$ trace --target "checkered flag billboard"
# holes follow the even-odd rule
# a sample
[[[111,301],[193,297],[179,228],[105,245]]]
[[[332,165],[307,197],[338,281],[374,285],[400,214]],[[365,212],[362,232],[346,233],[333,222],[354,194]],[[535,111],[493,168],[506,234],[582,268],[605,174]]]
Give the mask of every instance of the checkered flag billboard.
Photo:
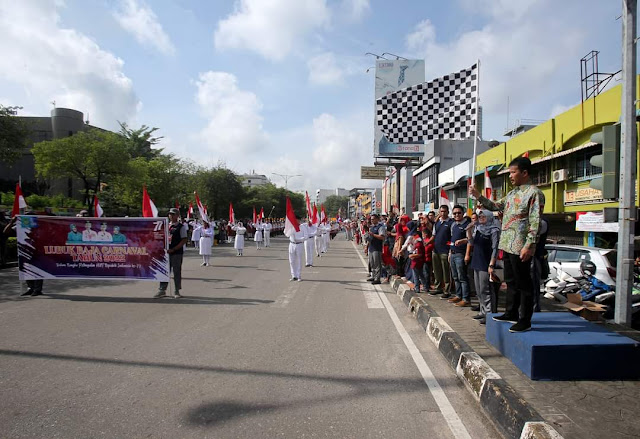
[[[419,143],[435,139],[465,139],[475,137],[478,92],[478,69],[476,63],[472,67],[446,76],[383,96],[376,101],[376,118],[378,126],[390,142],[399,144],[406,143]]]

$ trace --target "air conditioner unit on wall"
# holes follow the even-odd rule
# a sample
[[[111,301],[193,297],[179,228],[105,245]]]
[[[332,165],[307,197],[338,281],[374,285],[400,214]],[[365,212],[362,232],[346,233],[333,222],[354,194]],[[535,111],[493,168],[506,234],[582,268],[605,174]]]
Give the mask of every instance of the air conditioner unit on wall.
[[[553,171],[552,181],[555,183],[565,181],[568,179],[568,169],[558,169],[560,170]]]

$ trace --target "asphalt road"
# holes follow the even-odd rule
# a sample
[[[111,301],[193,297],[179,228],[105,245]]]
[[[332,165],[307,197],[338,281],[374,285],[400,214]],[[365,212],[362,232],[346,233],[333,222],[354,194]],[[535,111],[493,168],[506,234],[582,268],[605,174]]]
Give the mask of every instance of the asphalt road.
[[[258,251],[249,244],[243,257],[236,257],[231,245],[215,247],[210,267],[201,267],[196,251],[187,249],[183,270],[183,299],[152,299],[158,285],[150,282],[73,280],[45,281],[45,296],[21,299],[16,269],[0,269],[0,438],[277,438],[495,438],[499,435],[421,329],[387,285],[375,288],[365,281],[366,273],[355,247],[341,235],[332,241],[330,250],[310,268],[303,268],[303,282],[289,282],[287,243],[283,238],[272,239],[272,247]]]

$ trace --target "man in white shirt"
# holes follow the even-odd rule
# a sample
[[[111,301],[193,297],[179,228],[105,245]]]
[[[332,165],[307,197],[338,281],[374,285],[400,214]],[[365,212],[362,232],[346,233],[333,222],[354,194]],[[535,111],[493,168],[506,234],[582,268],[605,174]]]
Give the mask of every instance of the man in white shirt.
[[[289,260],[291,273],[291,277],[290,281],[301,281],[301,261],[303,253],[303,249],[304,243],[308,237],[308,227],[302,227],[306,224],[300,224],[300,231],[292,233],[289,237]],[[300,217],[295,218],[300,222]]]
[[[270,247],[270,236],[272,228],[273,227],[270,220],[266,219],[264,224],[263,225],[264,237],[263,235],[264,241],[264,246],[266,247]]]
[[[310,218],[307,224],[308,236],[305,242],[305,253],[306,261],[305,267],[313,267],[313,250],[315,237],[318,230],[317,226],[312,223]]]

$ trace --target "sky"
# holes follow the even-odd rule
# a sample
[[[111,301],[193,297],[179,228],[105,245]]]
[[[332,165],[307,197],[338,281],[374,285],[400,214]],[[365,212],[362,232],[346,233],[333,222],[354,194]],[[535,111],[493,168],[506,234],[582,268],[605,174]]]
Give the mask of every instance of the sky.
[[[54,105],[82,111],[92,125],[118,131],[118,120],[136,128],[142,125],[159,128],[164,150],[207,167],[222,164],[238,173],[264,174],[280,187],[286,183],[282,175],[300,175],[288,178],[288,189],[299,190],[364,187],[380,187],[380,181],[360,179],[360,166],[373,166],[374,74],[375,56],[385,52],[412,59],[425,59],[427,81],[468,67],[480,59],[480,102],[483,107],[483,139],[505,140],[502,134],[519,119],[546,120],[572,107],[581,101],[580,59],[592,50],[599,51],[599,72],[617,72],[621,65],[621,1],[609,0],[249,0],[0,0],[0,105],[23,107],[20,116],[47,116]]]

